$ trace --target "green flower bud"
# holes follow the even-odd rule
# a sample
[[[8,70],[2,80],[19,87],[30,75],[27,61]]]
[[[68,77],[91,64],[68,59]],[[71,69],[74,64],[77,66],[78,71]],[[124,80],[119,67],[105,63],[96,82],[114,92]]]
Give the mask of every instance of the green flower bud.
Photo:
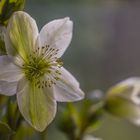
[[[0,0],[0,25],[5,25],[3,26],[7,25],[7,23],[13,12],[21,10],[23,10],[25,2],[25,0]]]
[[[137,125],[140,125],[140,96],[139,98],[140,92],[140,78],[130,78],[126,80],[125,80],[118,84],[114,86],[107,92],[106,101],[105,109],[110,113],[118,117],[128,120]]]

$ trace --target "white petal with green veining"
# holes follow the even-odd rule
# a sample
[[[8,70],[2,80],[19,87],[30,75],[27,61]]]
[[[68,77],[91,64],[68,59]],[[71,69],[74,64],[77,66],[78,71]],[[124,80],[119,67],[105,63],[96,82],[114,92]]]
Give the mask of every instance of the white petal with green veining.
[[[35,129],[39,131],[43,131],[49,123],[53,120],[56,113],[56,102],[53,98],[53,94],[51,90],[52,89],[44,89],[35,87],[33,83],[32,84],[27,81],[28,80],[22,79],[19,84],[18,86],[17,97],[18,104],[20,111],[24,117]]]
[[[60,19],[54,20],[50,22],[43,27],[40,32],[39,39],[40,43],[40,47],[48,45],[53,48],[59,49],[59,51],[57,55],[57,57],[61,57],[69,45],[72,37],[72,31],[73,25],[72,21],[69,20],[69,18],[62,18],[64,19]]]
[[[6,36],[5,35],[6,48],[9,55],[16,56],[17,54],[21,56],[23,59],[27,59],[27,55],[28,56],[30,52],[32,52],[35,46],[36,41],[38,34],[38,29],[35,21],[31,16],[24,12],[20,11],[17,12],[16,11],[10,19],[8,24]]]
[[[75,101],[80,100],[84,98],[84,94],[82,90],[80,89],[78,81],[64,68],[62,66],[60,70],[61,74],[60,79],[56,82],[56,86],[55,84],[54,87],[55,99],[58,101],[63,101],[61,102],[70,101]]]

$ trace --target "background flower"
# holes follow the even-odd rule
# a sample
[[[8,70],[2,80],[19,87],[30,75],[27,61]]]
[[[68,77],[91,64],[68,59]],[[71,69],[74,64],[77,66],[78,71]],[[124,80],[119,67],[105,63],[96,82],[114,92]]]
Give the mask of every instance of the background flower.
[[[140,91],[140,78],[130,78],[128,79],[123,81],[114,86],[107,92],[106,103],[106,108],[109,113],[111,113],[117,117],[118,117],[129,120],[135,124],[140,125]]]

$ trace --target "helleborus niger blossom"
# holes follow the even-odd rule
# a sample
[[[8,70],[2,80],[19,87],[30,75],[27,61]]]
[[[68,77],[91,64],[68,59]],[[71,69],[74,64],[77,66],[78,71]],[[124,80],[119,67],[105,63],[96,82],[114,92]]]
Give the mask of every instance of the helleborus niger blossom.
[[[133,77],[135,78],[130,78],[123,81],[114,86],[107,92],[106,103],[106,108],[109,113],[111,113],[116,116],[130,121],[131,122],[137,125],[140,125],[140,78],[139,78]]]
[[[5,36],[6,48],[8,56],[0,56],[0,90],[1,94],[10,96],[16,94],[18,103],[19,109],[23,116],[35,129],[39,131],[43,131],[50,122],[54,119],[56,112],[56,101],[64,102],[69,101],[76,101],[82,99],[84,95],[83,91],[79,88],[79,84],[77,80],[62,66],[62,61],[60,61],[60,57],[61,57],[71,41],[73,24],[71,20],[66,17],[66,18],[54,20],[45,25],[38,34],[38,29],[35,20],[26,13],[19,11],[13,14],[8,23],[7,31]]]

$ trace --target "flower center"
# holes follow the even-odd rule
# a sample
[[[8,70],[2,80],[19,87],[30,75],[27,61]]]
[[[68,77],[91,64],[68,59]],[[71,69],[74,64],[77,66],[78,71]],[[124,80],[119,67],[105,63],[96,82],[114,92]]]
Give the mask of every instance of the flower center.
[[[60,74],[61,76],[60,69],[63,64],[61,60],[58,58],[56,56],[59,50],[54,48],[52,48],[47,45],[48,46],[38,48],[30,55],[28,59],[29,61],[25,63],[24,63],[22,67],[26,77],[29,81],[36,83],[34,84],[39,88],[50,87],[53,85],[51,84],[56,84],[56,81],[60,79]]]
[[[27,64],[26,62],[23,66],[24,72],[28,80],[32,81],[39,78],[44,75],[44,74],[47,68],[48,69],[49,68],[49,64],[47,62],[43,61],[41,61],[41,58],[36,57],[32,56],[31,55]]]

